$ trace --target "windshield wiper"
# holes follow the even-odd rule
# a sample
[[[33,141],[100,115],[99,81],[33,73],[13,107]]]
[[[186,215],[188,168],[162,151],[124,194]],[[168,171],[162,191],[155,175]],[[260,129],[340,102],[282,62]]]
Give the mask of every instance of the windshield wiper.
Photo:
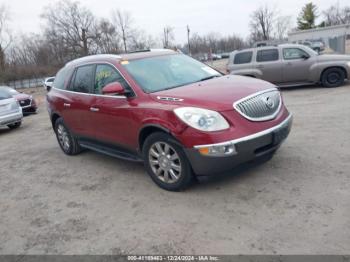
[[[216,77],[220,77],[220,75],[213,75],[211,76],[210,76],[203,78],[196,82],[199,82],[208,80],[212,79]]]

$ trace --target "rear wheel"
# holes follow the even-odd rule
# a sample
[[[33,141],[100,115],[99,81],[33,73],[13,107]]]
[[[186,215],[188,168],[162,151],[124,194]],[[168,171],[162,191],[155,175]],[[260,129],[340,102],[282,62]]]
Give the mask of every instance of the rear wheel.
[[[22,122],[18,122],[13,124],[11,124],[7,126],[11,129],[15,129],[19,127],[20,127]]]
[[[55,125],[55,131],[58,142],[61,148],[65,154],[70,155],[75,155],[80,153],[81,152],[81,148],[77,140],[71,133],[64,123],[63,119],[61,118],[60,118],[56,120]]]
[[[179,191],[183,190],[190,185],[193,180],[193,175],[191,167],[187,158],[181,146],[178,145],[170,135],[160,132],[152,134],[146,138],[143,148],[143,155],[146,168],[153,181],[163,189],[171,191]]]
[[[324,87],[336,87],[341,86],[344,82],[345,78],[345,74],[344,71],[339,68],[332,68],[325,70],[322,75],[321,80]]]

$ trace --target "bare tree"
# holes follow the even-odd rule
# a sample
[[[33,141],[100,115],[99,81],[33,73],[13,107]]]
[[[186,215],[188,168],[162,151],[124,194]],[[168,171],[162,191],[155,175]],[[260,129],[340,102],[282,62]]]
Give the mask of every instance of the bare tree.
[[[0,72],[4,70],[5,68],[5,52],[6,50],[9,46],[12,40],[12,39],[8,25],[9,19],[9,12],[5,5],[1,5],[0,8]]]
[[[288,32],[291,28],[291,17],[289,16],[280,16],[276,19],[275,28],[275,38],[277,38],[279,40],[283,40],[287,38],[288,36]]]
[[[338,3],[337,5],[332,5],[325,11],[323,13],[324,18],[325,16],[324,25],[329,26],[345,24],[350,24],[350,6],[340,7]]]
[[[73,2],[69,0],[62,0],[50,6],[45,9],[45,13],[41,16],[47,21],[45,34],[51,38],[56,37],[55,41],[61,42],[61,47],[66,49],[65,52],[71,57],[83,56],[89,54],[89,47],[96,38],[94,27],[95,27],[95,18],[91,11],[86,8],[81,6],[79,2]]]
[[[169,48],[171,47],[172,43],[174,40],[175,39],[174,36],[173,28],[169,26],[165,26],[167,27],[164,27],[162,40],[163,44],[164,49],[165,48]]]
[[[101,19],[98,23],[96,27],[95,26],[96,34],[95,32],[96,38],[94,50],[94,53],[119,53],[121,49],[121,40],[116,28],[111,22],[106,19]]]
[[[255,10],[251,16],[251,21],[250,25],[251,31],[251,38],[255,41],[268,40],[272,37],[272,33],[274,28],[275,18],[275,10],[267,5],[263,5],[265,6],[261,6],[256,10]]]
[[[132,29],[132,25],[133,21],[131,16],[129,12],[123,11],[119,10],[121,9],[117,9],[112,12],[112,20],[116,27],[119,33],[122,38],[125,54],[127,51],[127,47],[128,41],[131,36]]]

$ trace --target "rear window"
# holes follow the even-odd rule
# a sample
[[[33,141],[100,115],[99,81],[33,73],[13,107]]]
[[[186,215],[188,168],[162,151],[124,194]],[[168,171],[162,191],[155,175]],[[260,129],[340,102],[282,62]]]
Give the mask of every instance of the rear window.
[[[68,80],[67,77],[67,73],[69,72],[68,68],[62,68],[57,74],[55,79],[54,77],[54,81],[53,86],[58,89],[64,89],[65,87],[66,81]]]
[[[264,62],[273,61],[277,61],[279,58],[278,50],[276,49],[270,49],[266,50],[261,50],[257,52],[257,62]]]
[[[0,100],[8,99],[12,97],[12,96],[8,91],[4,89],[0,89]]]
[[[242,52],[235,55],[234,60],[234,64],[241,64],[250,63],[252,59],[252,56],[253,52],[251,51],[247,52]]]

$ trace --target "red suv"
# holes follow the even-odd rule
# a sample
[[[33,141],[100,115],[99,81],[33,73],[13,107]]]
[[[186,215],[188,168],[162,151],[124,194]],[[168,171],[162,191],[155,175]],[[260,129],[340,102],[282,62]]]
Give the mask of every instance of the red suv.
[[[60,147],[68,155],[76,155],[83,149],[90,149],[113,156],[134,161],[143,161],[148,172],[154,182],[164,189],[175,191],[183,189],[190,184],[195,175],[211,175],[228,170],[241,163],[249,161],[266,154],[273,154],[288,135],[291,127],[292,117],[284,105],[279,91],[273,84],[256,79],[232,75],[226,76],[206,65],[185,55],[169,50],[158,50],[121,55],[98,55],[81,58],[70,62],[58,72],[51,91],[47,94],[48,110]]]

